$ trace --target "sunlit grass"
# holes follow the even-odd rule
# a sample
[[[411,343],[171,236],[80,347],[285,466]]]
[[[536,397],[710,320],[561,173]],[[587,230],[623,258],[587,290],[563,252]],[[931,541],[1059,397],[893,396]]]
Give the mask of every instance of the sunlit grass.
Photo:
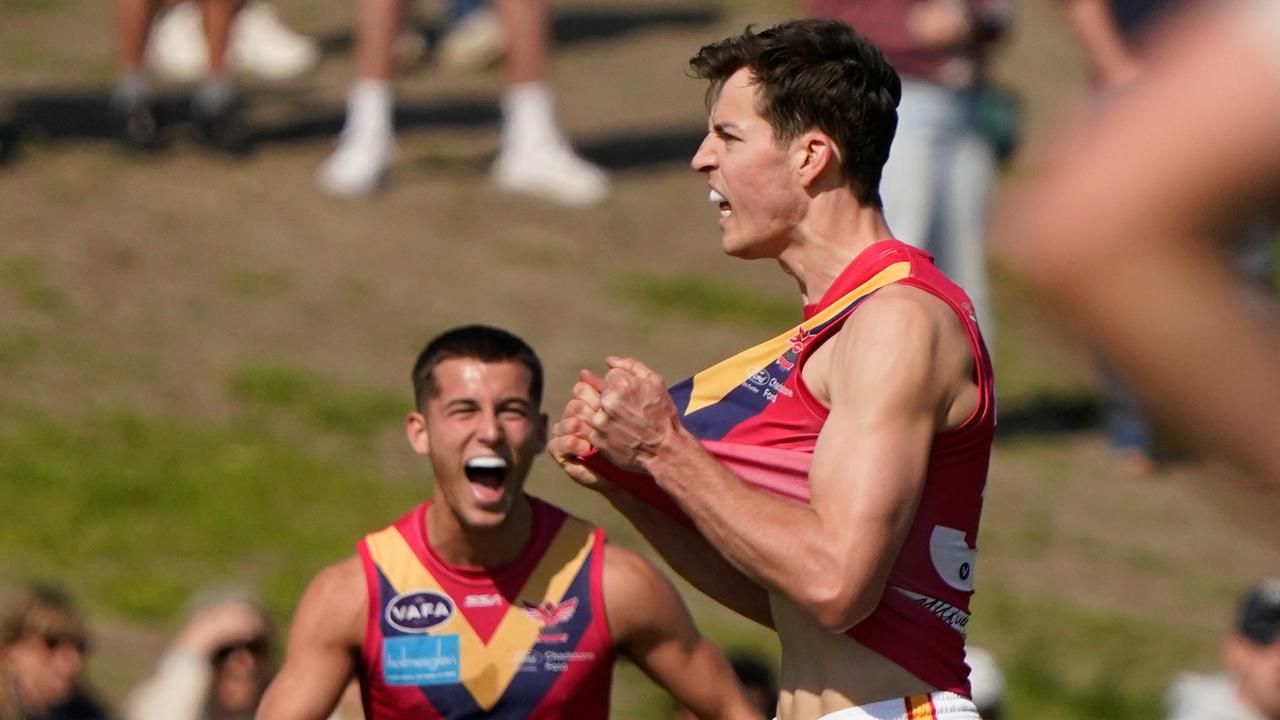
[[[762,295],[757,289],[691,274],[682,274],[669,276],[643,272],[633,272],[620,277],[614,285],[614,294],[654,315],[672,314],[703,322],[729,322],[775,330],[797,324],[801,318],[794,298],[771,297]]]

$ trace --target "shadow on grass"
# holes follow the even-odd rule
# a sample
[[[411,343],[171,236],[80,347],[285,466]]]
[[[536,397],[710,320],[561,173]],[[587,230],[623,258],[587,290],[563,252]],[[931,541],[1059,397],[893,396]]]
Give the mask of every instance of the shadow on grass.
[[[1102,400],[1095,394],[1083,390],[1070,392],[1054,391],[1037,393],[1024,401],[1012,403],[1002,402],[999,411],[999,427],[997,440],[1001,442],[1015,441],[1048,435],[1072,434],[1097,430],[1102,426],[1103,414]]]
[[[108,92],[100,89],[63,89],[30,93],[12,98],[10,105],[13,123],[4,144],[8,156],[21,139],[52,143],[112,140],[114,135]],[[249,99],[250,109],[256,102],[273,107],[272,115],[284,119],[256,122],[249,117],[249,141],[256,150],[267,151],[270,147],[317,143],[331,144],[343,125],[343,107],[330,103],[320,104],[295,89],[254,92]],[[576,145],[583,156],[605,168],[616,171],[638,169],[675,162],[686,163],[692,156],[706,131],[693,125],[686,127],[665,127],[628,129],[591,137]],[[402,100],[395,110],[395,125],[400,136],[442,128],[492,128],[495,134],[502,118],[496,94],[488,97],[451,96],[418,101]],[[156,98],[155,110],[163,141],[168,144],[190,129],[190,97],[168,94]],[[466,170],[484,171],[493,157],[489,156],[465,157]]]
[[[684,7],[638,7],[633,5],[625,8],[565,8],[552,10],[551,27],[553,48],[560,49],[588,43],[610,41],[645,30],[668,27],[704,27],[717,21],[722,16],[718,6]],[[354,40],[351,29],[346,28],[316,37],[322,53],[326,55],[345,55],[353,51]],[[429,47],[435,47],[446,28],[443,21],[419,22],[416,27],[423,35]]]

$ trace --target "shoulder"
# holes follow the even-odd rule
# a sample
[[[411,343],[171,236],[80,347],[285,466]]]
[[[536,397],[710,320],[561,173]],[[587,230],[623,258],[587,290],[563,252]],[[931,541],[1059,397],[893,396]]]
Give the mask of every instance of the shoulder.
[[[657,584],[666,584],[666,578],[650,561],[638,553],[613,543],[606,543],[604,547],[603,564],[603,578],[607,603],[611,595],[622,601],[635,599],[632,593],[641,592]]]
[[[866,299],[837,332],[833,344],[837,363],[847,366],[854,363],[865,364],[869,359],[887,367],[913,358],[946,364],[962,363],[971,359],[972,354],[965,329],[956,313],[945,300],[925,290],[908,285],[894,284],[881,289]]]
[[[368,605],[368,597],[363,564],[359,556],[353,555],[321,570],[314,576],[303,593],[295,615],[295,629],[304,628],[325,638],[349,640],[357,644],[363,639],[363,632]]]
[[[604,602],[611,632],[617,641],[625,642],[636,633],[668,625],[673,617],[682,617],[686,612],[683,603],[671,582],[653,563],[638,553],[612,543],[606,543],[604,552],[603,585]]]
[[[939,330],[952,326],[962,330],[958,317],[945,300],[939,296],[922,288],[907,284],[895,283],[882,288],[869,296],[845,324],[845,328],[866,328],[905,331]]]
[[[357,555],[351,555],[343,560],[321,569],[313,578],[308,588],[308,594],[313,592],[327,596],[332,595],[347,595],[355,591],[363,592],[365,584],[365,573],[362,559]]]

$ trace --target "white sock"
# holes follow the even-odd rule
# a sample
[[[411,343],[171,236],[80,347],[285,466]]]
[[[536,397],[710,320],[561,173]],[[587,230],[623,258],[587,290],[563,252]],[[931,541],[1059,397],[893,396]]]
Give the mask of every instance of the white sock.
[[[562,138],[556,124],[554,108],[554,95],[548,83],[543,80],[511,85],[506,88],[501,104],[504,122],[502,136],[504,148],[513,151],[519,151],[545,143],[563,143]]]
[[[365,78],[361,78],[352,85],[348,95],[347,114],[344,126],[344,133],[365,137],[371,136],[391,136],[393,132],[393,108],[394,99],[391,83],[385,80]]]

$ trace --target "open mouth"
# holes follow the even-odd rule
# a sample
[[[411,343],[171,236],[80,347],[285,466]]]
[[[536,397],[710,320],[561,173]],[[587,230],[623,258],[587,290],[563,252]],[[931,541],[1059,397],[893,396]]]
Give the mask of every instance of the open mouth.
[[[732,214],[732,207],[725,197],[713,188],[709,191],[708,201],[714,204],[718,205],[720,217],[725,218]]]
[[[477,456],[467,460],[464,469],[470,483],[473,496],[482,504],[492,504],[501,500],[505,491],[505,482],[509,465],[504,458],[497,456]]]

